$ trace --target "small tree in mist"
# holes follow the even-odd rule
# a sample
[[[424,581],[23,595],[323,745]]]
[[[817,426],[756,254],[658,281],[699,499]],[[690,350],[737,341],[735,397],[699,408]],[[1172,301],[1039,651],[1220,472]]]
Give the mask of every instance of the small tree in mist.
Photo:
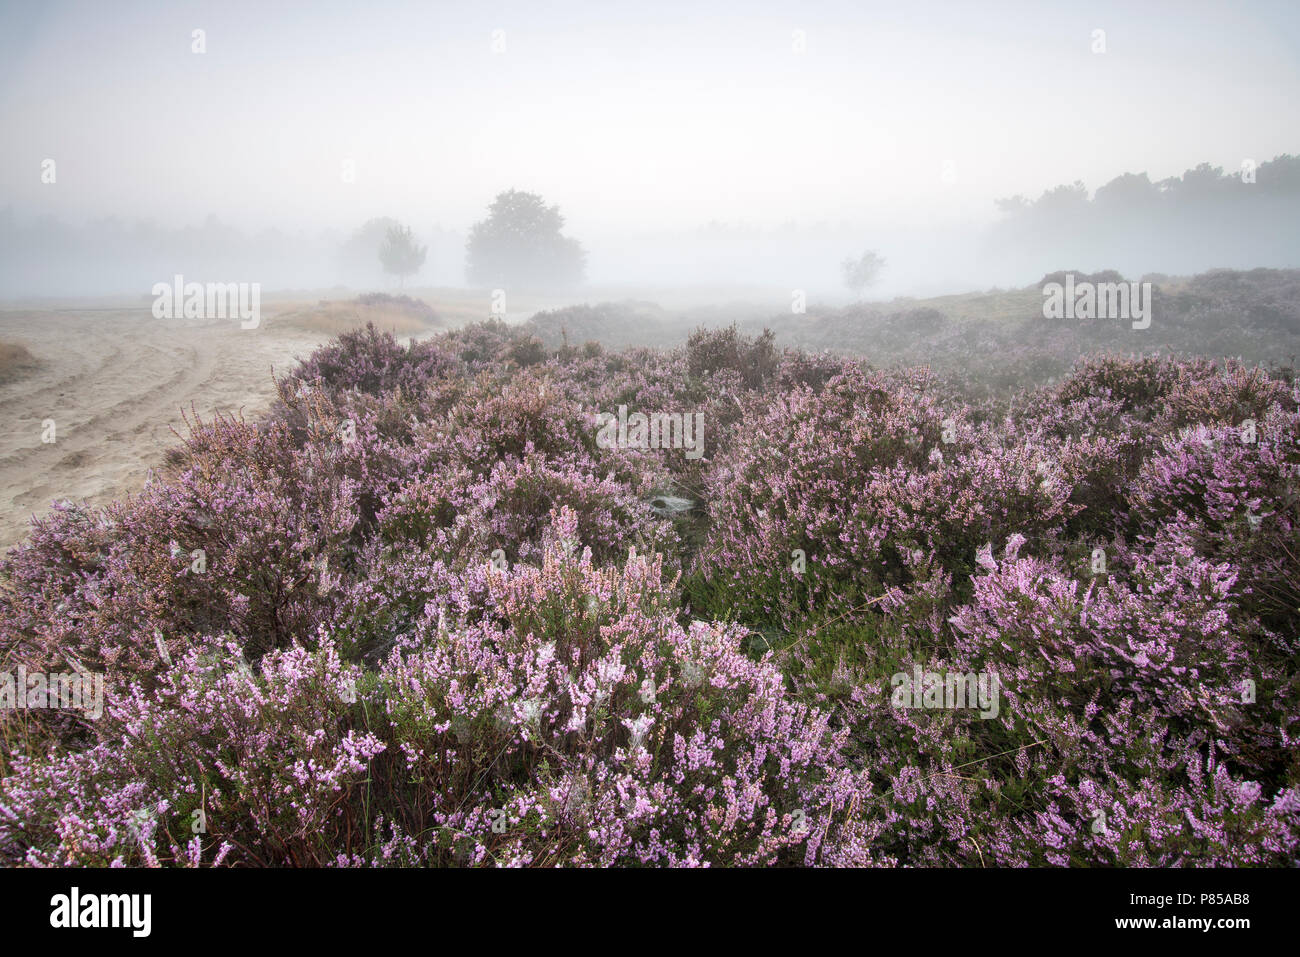
[[[485,286],[563,287],[578,284],[584,278],[586,254],[579,242],[560,233],[565,221],[557,206],[547,206],[540,196],[512,189],[499,194],[489,208],[488,217],[472,227],[467,244],[466,272],[469,282]]]
[[[845,284],[856,295],[860,296],[862,292],[876,281],[885,264],[885,260],[873,251],[868,251],[858,258],[846,258],[841,265]]]
[[[397,275],[399,279],[399,284],[404,285],[404,278],[419,271],[426,259],[427,247],[419,245],[414,239],[411,228],[397,225],[389,228],[378,252],[379,258],[386,272]]]
[[[337,264],[342,276],[351,281],[359,283],[368,283],[375,278],[376,254],[384,242],[389,229],[400,225],[396,220],[388,217],[377,217],[369,220],[353,232],[351,236],[339,246]]]

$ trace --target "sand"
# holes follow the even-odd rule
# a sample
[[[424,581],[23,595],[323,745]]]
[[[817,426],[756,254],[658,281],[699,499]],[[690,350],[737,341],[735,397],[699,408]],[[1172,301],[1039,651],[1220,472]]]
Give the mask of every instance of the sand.
[[[67,499],[99,506],[144,487],[150,469],[160,466],[165,450],[181,441],[172,430],[188,434],[180,412],[192,408],[206,419],[216,413],[242,413],[247,419],[263,415],[275,397],[272,369],[281,374],[292,371],[296,356],[306,356],[335,330],[314,331],[264,314],[261,328],[243,331],[234,320],[157,320],[145,309],[30,310],[0,311],[0,341],[23,345],[40,363],[0,385],[0,542],[5,551],[25,535],[31,516],[45,514],[53,500]]]

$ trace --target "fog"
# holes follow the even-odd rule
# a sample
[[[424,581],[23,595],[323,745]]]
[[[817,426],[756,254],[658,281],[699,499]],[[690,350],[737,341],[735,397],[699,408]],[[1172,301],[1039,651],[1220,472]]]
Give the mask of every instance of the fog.
[[[274,4],[267,3],[6,3],[0,21],[0,297],[140,295],[177,273],[280,289],[395,287],[370,253],[347,247],[363,224],[383,216],[410,227],[429,255],[409,286],[475,286],[466,274],[465,238],[502,190],[534,192],[565,216],[564,235],[583,244],[588,285],[761,284],[845,297],[839,263],[870,248],[887,260],[871,296],[924,295],[1031,283],[1056,267],[1184,274],[1215,267],[1300,266],[1296,108],[1300,95],[1300,14],[1292,3],[1090,3],[1045,10],[1040,4],[712,3]]]

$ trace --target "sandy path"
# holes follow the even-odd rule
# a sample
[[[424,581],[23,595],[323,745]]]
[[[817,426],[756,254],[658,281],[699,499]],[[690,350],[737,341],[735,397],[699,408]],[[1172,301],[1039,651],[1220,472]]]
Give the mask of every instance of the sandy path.
[[[284,330],[265,318],[259,329],[241,330],[237,321],[156,320],[145,309],[133,310],[0,311],[0,339],[25,345],[43,364],[37,372],[0,386],[0,548],[7,548],[24,536],[31,515],[46,513],[51,501],[64,498],[101,505],[143,486],[150,468],[160,464],[164,451],[178,441],[171,429],[186,430],[180,413],[192,406],[202,416],[240,411],[249,418],[265,413],[274,395],[271,369],[284,373],[328,336],[295,329]],[[45,420],[54,419],[56,440],[47,444],[42,441]]]

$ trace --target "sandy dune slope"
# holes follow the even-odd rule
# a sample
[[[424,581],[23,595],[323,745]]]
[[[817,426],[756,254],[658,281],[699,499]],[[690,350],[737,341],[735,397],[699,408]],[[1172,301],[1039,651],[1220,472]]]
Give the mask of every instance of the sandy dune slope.
[[[52,500],[65,498],[100,505],[143,486],[150,468],[161,463],[164,450],[178,441],[172,430],[186,431],[180,410],[193,408],[202,416],[240,411],[249,418],[265,412],[274,396],[272,369],[284,374],[328,335],[266,320],[259,329],[242,330],[234,320],[157,320],[146,310],[0,311],[0,340],[24,345],[41,363],[37,369],[0,385],[0,548],[8,548],[25,534],[31,515],[46,513]],[[55,441],[46,444],[46,420],[53,420]]]

